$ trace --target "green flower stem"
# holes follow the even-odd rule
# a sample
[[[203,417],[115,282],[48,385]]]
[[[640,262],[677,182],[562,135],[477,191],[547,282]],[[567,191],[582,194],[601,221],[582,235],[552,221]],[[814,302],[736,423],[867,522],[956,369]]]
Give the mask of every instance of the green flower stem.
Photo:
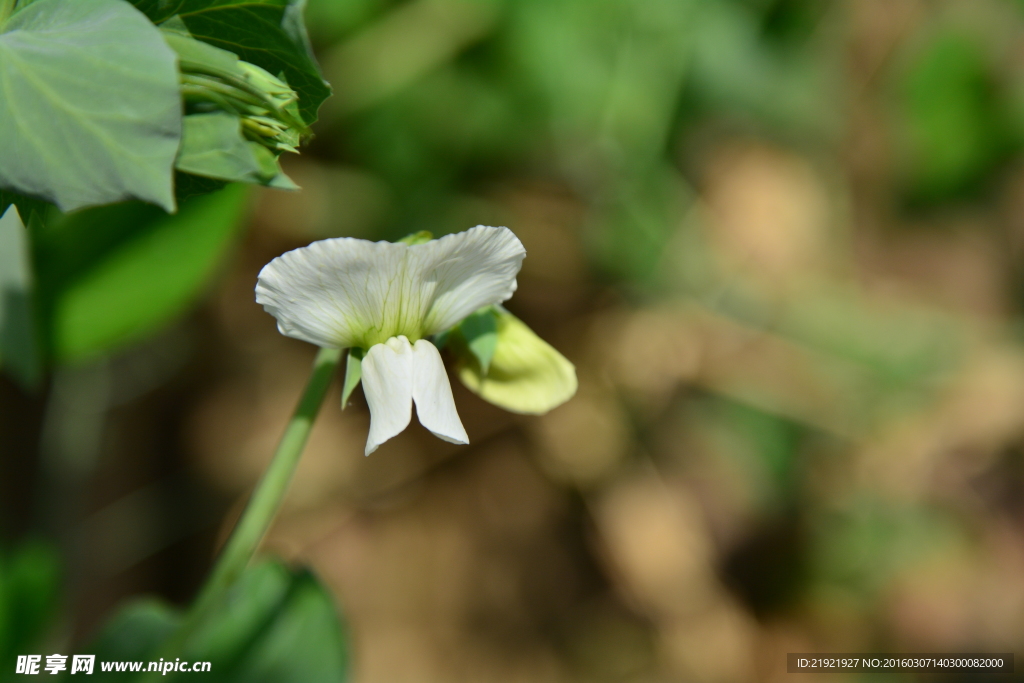
[[[223,594],[245,569],[270,526],[284,498],[316,417],[342,353],[340,349],[321,349],[316,358],[311,376],[304,393],[284,433],[273,459],[256,488],[241,518],[197,600],[192,611],[202,613]]]
[[[156,656],[178,656],[192,634],[222,604],[224,595],[246,568],[273,521],[281,505],[341,356],[343,350],[322,348],[317,355],[310,379],[280,442],[275,455],[253,493],[241,517],[204,586],[176,632]]]

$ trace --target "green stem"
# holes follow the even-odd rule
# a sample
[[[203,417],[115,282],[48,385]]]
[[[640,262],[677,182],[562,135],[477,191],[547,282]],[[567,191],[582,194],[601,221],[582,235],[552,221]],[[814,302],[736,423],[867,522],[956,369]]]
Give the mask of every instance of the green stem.
[[[253,493],[239,521],[196,600],[185,616],[177,631],[165,644],[157,656],[172,657],[179,655],[196,628],[221,605],[224,595],[246,568],[270,526],[282,502],[340,358],[343,350],[323,348],[318,352],[309,381],[278,446],[276,453]]]
[[[228,83],[206,75],[191,73],[183,73],[181,77],[182,83],[193,86],[207,88],[223,96],[233,98],[252,106],[258,106],[269,111],[274,111],[273,103],[259,93],[255,93],[250,89],[239,88],[233,83]]]

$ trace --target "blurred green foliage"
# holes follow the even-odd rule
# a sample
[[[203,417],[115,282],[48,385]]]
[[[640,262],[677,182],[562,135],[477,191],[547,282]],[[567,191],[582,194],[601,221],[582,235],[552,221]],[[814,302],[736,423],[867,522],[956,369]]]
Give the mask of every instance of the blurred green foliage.
[[[60,363],[80,361],[118,348],[153,333],[186,308],[202,290],[225,255],[245,217],[248,192],[246,185],[234,185],[218,192],[183,203],[177,214],[169,215],[150,205],[133,203],[94,208],[50,220],[34,237],[40,298],[53,358]]]
[[[1018,147],[1024,130],[1020,121],[1012,117],[983,48],[974,37],[949,31],[935,35],[909,65],[901,83],[900,109],[905,121],[909,148],[909,173],[911,197],[919,201],[932,202],[967,192],[978,191],[998,163],[1007,159]]]
[[[835,106],[828,88],[834,57],[824,59],[803,40],[808,30],[797,28],[819,16],[818,3],[786,2],[764,7],[727,0],[696,2],[670,0],[637,4],[618,0],[468,3],[423,0],[398,5],[389,13],[381,3],[311,3],[315,39],[324,47],[324,68],[336,84],[337,100],[325,122],[338,156],[380,176],[398,199],[387,234],[420,227],[440,233],[452,231],[452,205],[464,191],[478,191],[506,172],[546,166],[576,189],[592,209],[586,234],[594,255],[610,276],[629,283],[649,280],[670,236],[692,197],[673,158],[687,126],[700,117],[725,114],[793,136],[827,136],[835,127]]]
[[[194,301],[225,256],[245,218],[248,192],[245,185],[237,185],[183,203],[177,214],[169,215],[154,205],[132,202],[87,209],[69,214],[26,206],[32,218],[29,229],[15,223],[11,212],[2,227],[8,258],[17,260],[19,246],[32,250],[26,272],[21,274],[19,288],[5,286],[11,304],[3,309],[4,327],[4,362],[27,387],[38,382],[40,359],[59,364],[78,363],[118,350],[163,328]],[[12,265],[4,274],[12,278],[19,274]],[[35,346],[24,342],[25,338],[35,340]]]
[[[24,654],[42,645],[42,640],[58,614],[62,579],[59,560],[55,547],[38,541],[28,541],[13,549],[0,554],[0,661],[4,661],[4,669],[0,671],[0,680],[12,680],[17,678],[7,665],[14,662],[17,655]]]

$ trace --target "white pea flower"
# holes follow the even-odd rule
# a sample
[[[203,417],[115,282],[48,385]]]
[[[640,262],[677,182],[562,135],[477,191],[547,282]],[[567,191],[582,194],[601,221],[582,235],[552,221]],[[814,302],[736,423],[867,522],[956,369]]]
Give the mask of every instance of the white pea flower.
[[[272,260],[259,273],[255,299],[277,320],[280,333],[323,347],[365,349],[361,365],[364,393],[372,416],[365,452],[367,456],[408,426],[414,401],[420,423],[441,439],[465,445],[469,440],[455,407],[449,381],[438,350],[426,337],[448,330],[480,308],[501,303],[512,296],[526,249],[508,228],[478,226],[467,231],[418,244],[374,242],[352,238],[325,239],[288,252]]]

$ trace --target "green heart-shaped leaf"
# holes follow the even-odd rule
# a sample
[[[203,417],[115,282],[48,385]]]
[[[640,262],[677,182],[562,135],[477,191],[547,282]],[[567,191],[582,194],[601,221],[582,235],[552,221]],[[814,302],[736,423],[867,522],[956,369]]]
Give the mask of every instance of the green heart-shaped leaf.
[[[173,165],[181,135],[181,105],[175,56],[158,31],[139,11],[121,0],[91,0],[82,3],[63,0],[37,0],[17,11],[0,30],[0,179],[0,187],[48,199],[65,211],[138,197],[174,212]]]
[[[315,681],[344,682],[347,678],[347,650],[345,636],[332,598],[308,570],[292,570],[278,561],[268,560],[251,565],[229,591],[220,609],[189,638],[180,659],[190,662],[211,662],[209,675],[224,683],[309,683]],[[180,613],[152,599],[129,604],[109,622],[89,651],[96,654],[98,680],[133,681],[142,676],[125,672],[102,672],[102,662],[134,661],[147,663],[156,659],[160,647],[180,623]],[[169,672],[163,680],[191,679],[192,675]]]

